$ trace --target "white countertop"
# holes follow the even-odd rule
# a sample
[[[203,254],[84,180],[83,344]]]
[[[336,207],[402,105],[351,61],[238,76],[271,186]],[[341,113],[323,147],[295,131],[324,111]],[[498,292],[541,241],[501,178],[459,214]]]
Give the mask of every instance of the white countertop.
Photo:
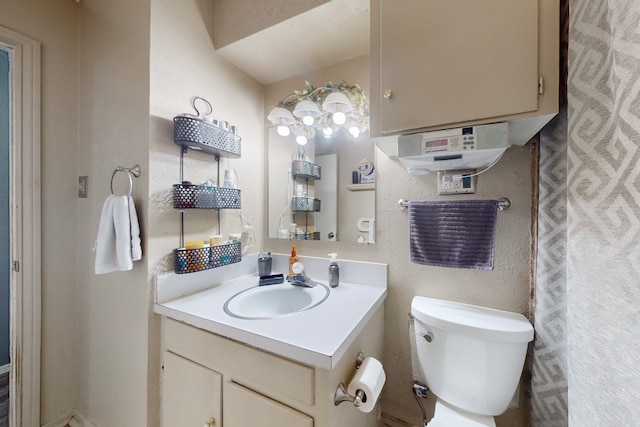
[[[176,275],[172,273],[158,276],[156,286],[156,302],[154,311],[159,314],[285,357],[324,369],[332,369],[351,343],[382,304],[386,296],[386,264],[362,263],[351,261],[340,261],[341,274],[345,270],[344,279],[373,284],[360,284],[342,281],[338,287],[330,289],[329,298],[314,308],[284,317],[265,319],[242,319],[230,316],[223,309],[224,303],[232,296],[243,290],[258,285],[258,276],[252,266],[257,265],[257,256],[248,256],[241,263],[196,273]],[[313,275],[313,271],[319,271],[324,263],[329,263],[325,259],[300,257],[312,279],[327,285],[327,281]],[[274,255],[274,273],[283,273],[285,262],[283,255]],[[184,288],[182,295],[175,288]]]

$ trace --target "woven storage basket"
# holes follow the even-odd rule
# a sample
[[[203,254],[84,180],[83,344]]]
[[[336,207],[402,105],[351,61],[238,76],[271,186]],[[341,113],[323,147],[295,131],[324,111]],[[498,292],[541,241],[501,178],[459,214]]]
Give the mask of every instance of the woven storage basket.
[[[292,160],[292,172],[293,176],[298,177],[321,180],[321,167],[313,163],[301,160]]]
[[[292,210],[295,211],[319,212],[320,208],[321,200],[310,197],[292,197]]]
[[[197,150],[225,157],[238,158],[241,154],[241,139],[238,135],[214,125],[195,118],[182,116],[174,117],[174,143],[184,147],[188,147]]]
[[[241,209],[240,189],[235,189],[223,187],[214,187],[186,184],[175,184],[173,187],[174,208],[179,209],[195,208],[210,209]]]
[[[231,264],[241,262],[241,243],[234,243],[219,245],[208,247],[192,249],[179,248],[174,250],[174,269],[176,274],[182,274],[205,270]]]

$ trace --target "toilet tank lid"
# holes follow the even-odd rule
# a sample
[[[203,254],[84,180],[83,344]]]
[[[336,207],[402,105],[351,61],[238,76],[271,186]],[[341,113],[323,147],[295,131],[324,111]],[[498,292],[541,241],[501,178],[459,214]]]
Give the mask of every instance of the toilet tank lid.
[[[486,340],[505,343],[526,343],[532,341],[534,334],[534,330],[530,322],[522,314],[463,303],[417,296],[412,299],[411,314],[423,323],[448,331],[475,337]]]

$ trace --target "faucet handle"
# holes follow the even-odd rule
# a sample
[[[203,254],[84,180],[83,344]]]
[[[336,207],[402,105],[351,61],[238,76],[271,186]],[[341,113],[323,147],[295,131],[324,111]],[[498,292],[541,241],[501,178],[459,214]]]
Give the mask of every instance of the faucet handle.
[[[303,275],[304,277],[304,266],[300,261],[296,262],[292,265],[292,270],[295,275]]]

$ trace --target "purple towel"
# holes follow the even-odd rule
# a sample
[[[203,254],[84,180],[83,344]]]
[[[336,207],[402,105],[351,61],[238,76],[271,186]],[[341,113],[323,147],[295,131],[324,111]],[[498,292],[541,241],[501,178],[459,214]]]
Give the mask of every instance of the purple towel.
[[[445,201],[414,201],[409,204],[410,253],[412,262],[426,265],[455,268],[466,268],[482,270],[493,270],[495,229],[499,202],[495,200],[447,200]]]

